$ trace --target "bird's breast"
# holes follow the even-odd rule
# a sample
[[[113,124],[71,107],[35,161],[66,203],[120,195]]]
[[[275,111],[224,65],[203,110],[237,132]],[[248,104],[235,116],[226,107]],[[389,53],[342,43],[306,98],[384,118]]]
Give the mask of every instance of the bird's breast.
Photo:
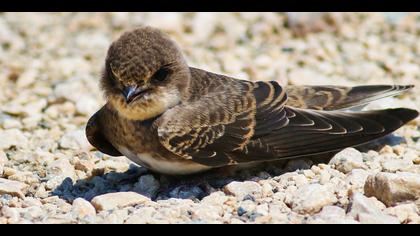
[[[142,166],[146,168],[163,174],[174,175],[183,175],[196,173],[208,170],[210,169],[210,167],[199,164],[189,160],[166,158],[156,153],[150,152],[146,152],[138,153],[128,149],[127,147],[119,147],[118,150],[129,159],[137,164]]]

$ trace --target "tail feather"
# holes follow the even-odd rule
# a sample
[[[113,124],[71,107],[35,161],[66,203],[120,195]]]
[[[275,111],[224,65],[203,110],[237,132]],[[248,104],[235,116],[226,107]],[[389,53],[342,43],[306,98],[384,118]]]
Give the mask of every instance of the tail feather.
[[[341,150],[347,147],[357,146],[374,140],[384,136],[394,131],[418,116],[418,112],[414,110],[402,108],[360,112],[326,111],[318,111],[285,107],[289,115],[289,120],[288,125],[259,138],[257,145],[251,143],[247,150],[247,156],[251,156],[255,160],[273,160],[286,159]],[[326,124],[330,124],[330,128],[326,129]],[[301,121],[308,121],[305,123]]]

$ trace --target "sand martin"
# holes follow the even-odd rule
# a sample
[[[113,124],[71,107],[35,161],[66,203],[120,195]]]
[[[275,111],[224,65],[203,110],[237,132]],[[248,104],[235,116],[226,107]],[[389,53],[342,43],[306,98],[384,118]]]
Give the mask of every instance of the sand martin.
[[[251,163],[257,163],[288,159],[340,150],[347,147],[359,145],[387,135],[418,116],[418,111],[403,108],[369,111],[351,112],[342,109],[360,106],[378,99],[398,94],[411,88],[412,86],[381,85],[350,87],[324,86],[289,86],[284,88],[274,81],[264,81],[254,82],[237,79],[188,66],[179,47],[167,35],[156,29],[149,27],[141,27],[125,33],[110,46],[106,58],[101,84],[107,103],[88,120],[86,131],[88,141],[100,151],[112,156],[125,156],[134,162],[155,172],[172,175],[182,175],[195,173],[226,166],[244,166]]]

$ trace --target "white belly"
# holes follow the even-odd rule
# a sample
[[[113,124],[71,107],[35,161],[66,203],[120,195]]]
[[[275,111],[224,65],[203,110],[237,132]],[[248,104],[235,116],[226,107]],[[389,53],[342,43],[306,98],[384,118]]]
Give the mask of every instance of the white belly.
[[[172,161],[163,160],[159,158],[154,158],[151,153],[140,153],[136,154],[124,147],[119,147],[118,150],[125,156],[135,163],[144,167],[163,174],[174,175],[183,175],[196,173],[204,171],[211,169],[211,167],[206,166],[186,160],[181,162],[181,161],[176,162]]]

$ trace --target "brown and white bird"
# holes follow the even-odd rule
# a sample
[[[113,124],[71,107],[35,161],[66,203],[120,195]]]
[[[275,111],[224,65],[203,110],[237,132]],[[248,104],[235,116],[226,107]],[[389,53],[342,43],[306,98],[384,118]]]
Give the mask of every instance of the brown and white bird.
[[[347,87],[325,86],[291,86],[285,89],[275,82],[253,82],[240,80],[194,68],[188,66],[178,46],[168,36],[156,29],[148,27],[142,27],[124,34],[110,46],[101,83],[107,102],[88,122],[86,132],[89,142],[101,152],[114,156],[126,156],[134,162],[156,172],[173,175],[182,175],[195,173],[226,166],[244,166],[248,164],[273,161],[330,152],[365,143],[386,135],[418,116],[418,111],[403,108],[360,112],[348,112],[341,109],[362,105],[377,99],[398,94],[413,87],[388,85]]]

